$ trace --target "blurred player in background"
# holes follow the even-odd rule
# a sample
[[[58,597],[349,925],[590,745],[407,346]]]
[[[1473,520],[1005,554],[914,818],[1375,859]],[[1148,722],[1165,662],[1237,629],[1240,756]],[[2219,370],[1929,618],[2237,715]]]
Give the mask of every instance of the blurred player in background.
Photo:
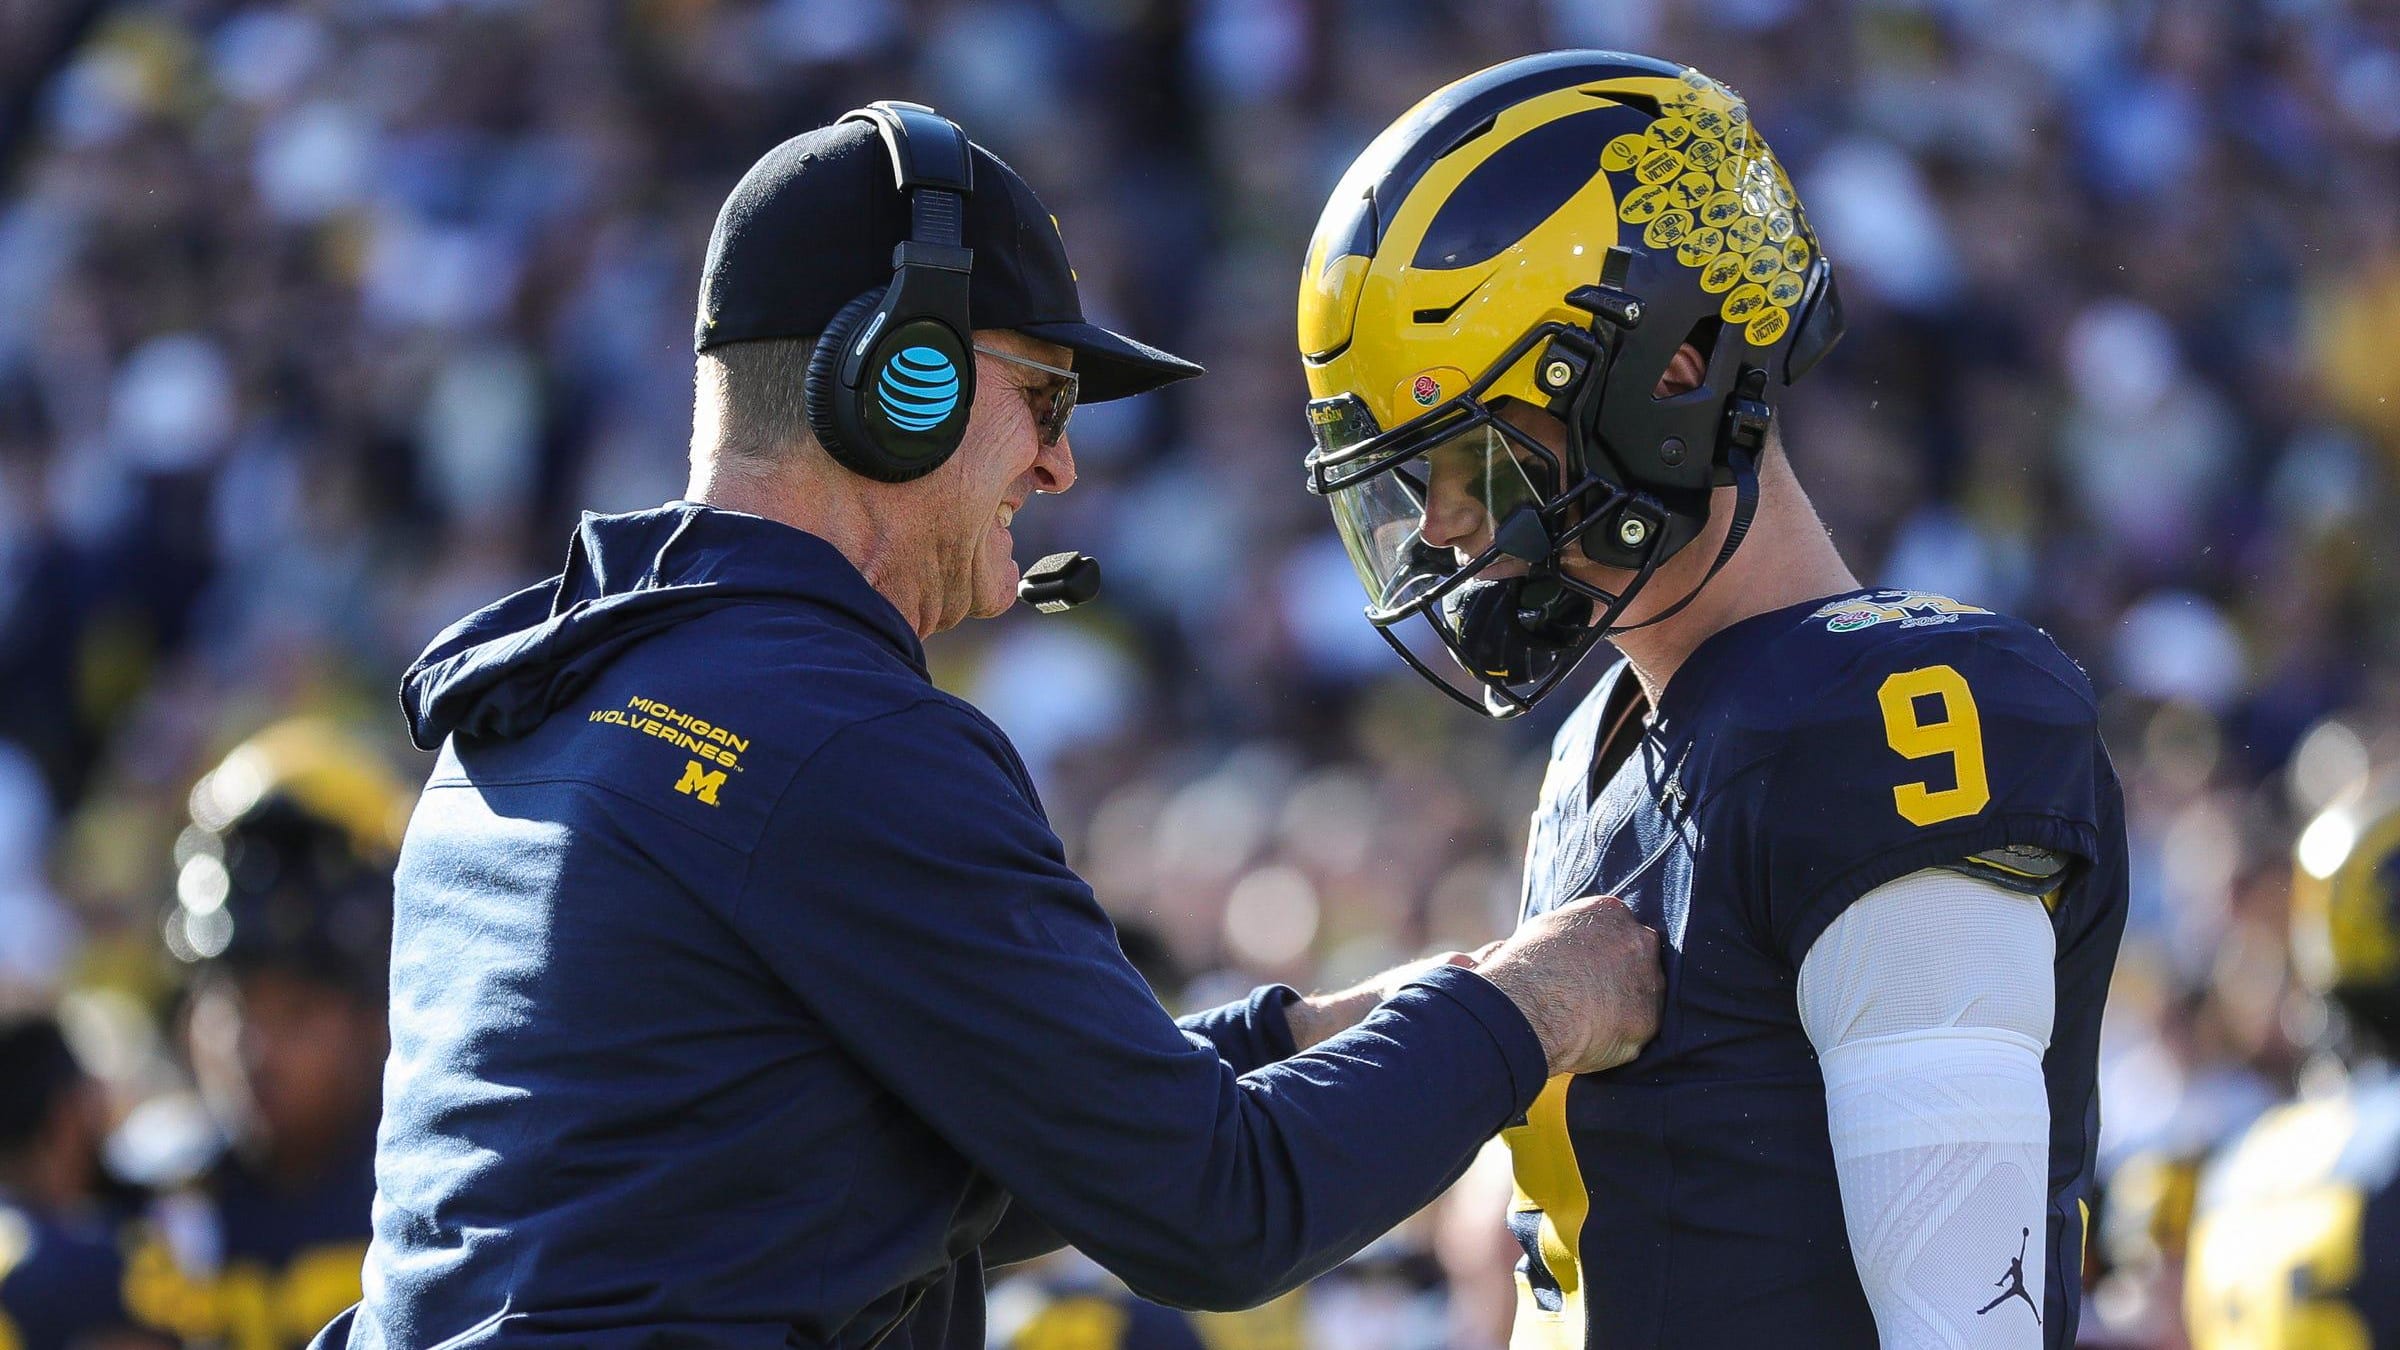
[[[101,1145],[109,1122],[100,1086],[84,1072],[55,1019],[44,1013],[0,1017],[0,1348],[7,1350],[155,1350],[164,1339],[136,1327],[119,1299],[124,1271],[118,1234],[128,1215],[102,1194]]]
[[[2400,1085],[2389,1058],[2400,1037],[2400,783],[2386,779],[2332,804],[2299,837],[2292,894],[2293,962],[2304,983],[2331,1003],[2329,1047],[2340,1062],[2338,1086],[2279,1107],[2259,1119],[2202,1173],[2188,1249],[2185,1316],[2194,1350],[2352,1350],[2400,1344]]]
[[[2074,1343],[2096,1136],[2099,1020],[2127,907],[2122,803],[2084,674],[2033,627],[1939,595],[1860,588],[1793,474],[1778,431],[1776,400],[1843,332],[1833,277],[1785,174],[1736,93],[1695,70],[1619,53],[1566,52],[1508,62],[1439,90],[1383,133],[1352,166],[1322,215],[1302,276],[1299,331],[1312,397],[1311,487],[1328,499],[1383,636],[1421,673],[1470,708],[1508,718],[1540,702],[1605,637],[1624,655],[1558,734],[1533,831],[1524,892],[1528,918],[1594,889],[1623,895],[1665,938],[1669,991],[1661,1035],[1629,1066],[1554,1082],[1508,1136],[1518,1186],[1507,1223],[1522,1244],[1516,1346],[2061,1347]],[[1416,617],[1439,648],[1410,648],[1398,626]]]
[[[165,926],[169,948],[192,970],[185,1024],[186,1047],[200,1092],[225,1139],[225,1149],[183,1193],[167,1198],[132,1260],[125,1296],[138,1317],[187,1339],[247,1350],[304,1345],[326,1321],[358,1298],[373,1192],[372,1164],[382,1058],[393,861],[408,798],[375,753],[322,721],[294,719],[271,727],[238,746],[191,793],[191,824],[178,840],[177,900]]]

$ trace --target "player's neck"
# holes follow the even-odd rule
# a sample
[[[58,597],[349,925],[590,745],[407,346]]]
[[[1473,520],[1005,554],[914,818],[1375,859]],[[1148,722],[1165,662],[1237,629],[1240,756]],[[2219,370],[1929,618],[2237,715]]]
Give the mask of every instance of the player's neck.
[[[1743,619],[1857,588],[1859,583],[1839,554],[1780,451],[1761,466],[1760,501],[1749,533],[1725,567],[1673,618],[1611,639],[1627,659],[1653,708],[1691,653],[1710,636]],[[1722,532],[1713,532],[1684,550],[1702,563],[1715,553]],[[1692,580],[1662,590],[1672,602]]]

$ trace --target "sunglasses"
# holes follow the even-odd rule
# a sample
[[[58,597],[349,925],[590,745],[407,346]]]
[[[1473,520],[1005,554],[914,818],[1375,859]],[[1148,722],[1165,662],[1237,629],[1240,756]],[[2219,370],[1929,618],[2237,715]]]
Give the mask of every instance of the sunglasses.
[[[973,350],[1001,361],[1039,371],[1054,377],[1056,382],[1045,386],[1024,386],[1023,390],[1039,424],[1041,445],[1055,445],[1064,433],[1078,398],[1079,377],[1071,371],[974,343]]]

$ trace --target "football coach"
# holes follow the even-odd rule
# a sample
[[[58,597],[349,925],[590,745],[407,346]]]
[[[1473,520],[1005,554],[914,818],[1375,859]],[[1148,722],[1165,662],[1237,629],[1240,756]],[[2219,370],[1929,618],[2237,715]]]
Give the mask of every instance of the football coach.
[[[392,1029],[363,1300],[318,1336],[319,1347],[825,1347],[981,1350],[984,1271],[1069,1241],[1154,1299],[1212,1309],[1256,1304],[1327,1269],[1438,1194],[1553,1075],[1623,1063],[1654,1030],[1660,981],[1655,940],[1616,900],[1591,899],[1531,924],[1495,950],[1401,971],[1351,993],[1304,999],[1278,986],[1177,1025],[1129,966],[1092,891],[1070,870],[1015,751],[993,723],[928,681],[920,638],[1013,603],[1012,514],[1075,479],[1065,422],[1076,400],[1126,397],[1199,372],[1187,363],[1084,321],[1057,226],[1017,174],[928,109],[881,103],[778,146],[747,172],[721,211],[702,276],[690,500],[581,523],[560,574],[444,631],[408,673],[401,696],[417,745],[441,753],[412,819],[396,878]]]

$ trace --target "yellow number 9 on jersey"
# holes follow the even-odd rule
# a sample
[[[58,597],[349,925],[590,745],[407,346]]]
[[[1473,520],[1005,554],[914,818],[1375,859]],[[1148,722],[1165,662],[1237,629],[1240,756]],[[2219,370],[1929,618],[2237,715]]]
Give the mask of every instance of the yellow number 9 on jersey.
[[[1923,827],[1977,813],[1990,801],[1979,715],[1970,689],[1962,676],[1950,665],[1937,665],[1889,675],[1877,692],[1890,749],[1910,760],[1948,754],[1953,760],[1953,786],[1936,788],[1924,781],[1901,784],[1893,789],[1895,808],[1904,819]],[[1923,716],[1921,700],[1939,700],[1940,712],[1934,717]]]

